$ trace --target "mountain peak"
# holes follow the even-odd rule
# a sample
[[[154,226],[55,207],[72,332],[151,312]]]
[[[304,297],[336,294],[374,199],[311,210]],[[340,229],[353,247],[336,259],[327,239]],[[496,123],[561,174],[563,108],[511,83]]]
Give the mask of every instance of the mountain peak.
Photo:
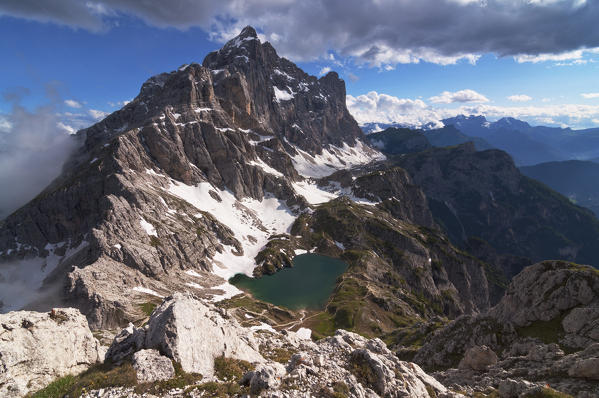
[[[526,129],[531,127],[528,123],[514,118],[512,117],[503,117],[496,122],[494,123],[494,127],[504,127],[518,129],[522,128]]]
[[[258,38],[257,33],[254,28],[250,26],[246,26],[237,36],[230,40],[224,45],[222,49],[228,49],[229,51],[233,48],[241,48],[246,47],[248,43],[260,44],[260,40]]]
[[[254,38],[258,38],[256,30],[251,26],[247,25],[249,26],[244,27],[240,33],[237,37],[240,38],[250,38],[248,37]]]

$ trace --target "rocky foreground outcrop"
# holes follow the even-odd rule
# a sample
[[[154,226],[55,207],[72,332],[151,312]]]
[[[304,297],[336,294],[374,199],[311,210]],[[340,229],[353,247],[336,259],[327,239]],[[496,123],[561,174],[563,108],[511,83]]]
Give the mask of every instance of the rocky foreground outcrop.
[[[243,328],[233,319],[228,319],[215,307],[206,305],[195,299],[190,294],[176,293],[168,298],[153,312],[147,325],[141,328],[135,328],[132,324],[118,335],[106,354],[106,359],[117,363],[142,349],[154,349],[158,350],[181,365],[182,369],[187,372],[200,373],[205,376],[212,376],[214,372],[213,365],[215,357],[222,356],[253,362],[260,362],[264,360],[258,352],[258,344],[253,335]]]
[[[63,308],[44,313],[26,311],[12,312],[0,315],[0,397],[19,397],[43,387],[58,377],[83,371],[91,365],[104,360],[104,353],[99,344],[90,331],[86,319],[77,309]]]
[[[195,299],[192,295],[178,293],[167,299],[157,308],[144,328],[131,327],[122,331],[115,339],[107,354],[107,361],[125,362],[133,358],[133,365],[137,370],[138,381],[147,379],[148,375],[162,375],[164,366],[158,351],[167,358],[179,363],[185,372],[202,372],[204,382],[220,383],[226,381],[215,378],[214,363],[219,358],[234,358],[248,361],[253,369],[248,371],[239,379],[232,381],[243,386],[245,393],[262,396],[278,397],[333,396],[360,397],[412,397],[419,398],[460,396],[447,389],[415,364],[401,361],[378,339],[367,339],[354,333],[338,330],[335,335],[316,342],[300,338],[299,334],[290,331],[278,332],[271,330],[254,331],[243,327],[214,306]],[[187,386],[184,391],[191,396],[202,396],[201,383],[197,387]],[[116,388],[104,394],[128,394],[135,396],[133,389]],[[165,396],[178,396],[180,391],[169,391]],[[286,353],[289,359],[280,360],[281,352]],[[146,367],[136,366],[141,357]],[[97,392],[91,391],[87,396],[97,396]]]
[[[490,387],[497,388],[502,397],[514,397],[548,384],[554,388],[581,398],[599,396],[599,272],[594,268],[561,261],[546,261],[528,267],[514,278],[499,304],[483,315],[459,317],[427,339],[413,360],[428,369],[447,369],[433,373],[443,384],[461,390],[476,390],[483,391]]]

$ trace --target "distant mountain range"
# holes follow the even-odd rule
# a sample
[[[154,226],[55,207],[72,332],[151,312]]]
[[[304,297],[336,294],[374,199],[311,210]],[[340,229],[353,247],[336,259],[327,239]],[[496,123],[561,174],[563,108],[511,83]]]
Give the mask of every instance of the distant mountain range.
[[[469,142],[473,142],[477,150],[493,149],[493,146],[483,139],[479,137],[471,137],[464,134],[454,127],[450,125],[439,129],[423,130],[418,130],[402,127],[390,127],[382,131],[371,133],[366,136],[371,145],[389,154],[398,154],[418,152],[427,148],[453,146]]]
[[[479,150],[493,148],[502,149],[511,155],[518,166],[527,166],[547,162],[569,160],[573,159],[598,161],[599,157],[599,128],[576,130],[565,128],[538,126],[532,126],[526,122],[509,117],[500,119],[495,122],[490,122],[483,116],[468,116],[460,115],[455,117],[442,120],[445,127],[437,128],[431,123],[417,130],[426,134],[428,140],[434,146],[444,146],[461,144],[468,140],[473,141]],[[369,123],[362,126],[362,130],[368,134],[391,127],[409,128],[409,126],[394,124],[381,124]]]

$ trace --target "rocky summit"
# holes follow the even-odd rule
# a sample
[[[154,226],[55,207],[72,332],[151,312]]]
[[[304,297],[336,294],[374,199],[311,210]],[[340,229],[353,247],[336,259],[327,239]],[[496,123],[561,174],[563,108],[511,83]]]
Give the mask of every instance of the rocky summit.
[[[345,84],[334,71],[320,78],[308,75],[261,40],[251,26],[203,60],[148,78],[133,101],[75,136],[79,146],[59,177],[30,202],[0,222],[0,396],[75,397],[205,397],[246,396],[283,397],[598,397],[599,275],[594,268],[569,261],[596,264],[599,220],[547,187],[521,175],[508,155],[498,150],[477,151],[473,143],[434,149],[424,133],[395,128],[366,138],[346,107]],[[239,273],[263,279],[294,265],[293,257],[308,253],[338,258],[347,264],[324,308],[289,309],[259,300],[228,282]],[[447,138],[438,134],[435,146]]]

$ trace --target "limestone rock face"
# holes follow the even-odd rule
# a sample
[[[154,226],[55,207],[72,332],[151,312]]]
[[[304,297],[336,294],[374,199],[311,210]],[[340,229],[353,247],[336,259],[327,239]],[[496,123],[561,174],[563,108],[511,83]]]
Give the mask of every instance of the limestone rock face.
[[[257,344],[251,331],[241,328],[235,320],[225,318],[219,310],[194,298],[190,293],[175,293],[156,308],[145,328],[135,328],[131,325],[117,336],[107,353],[107,359],[119,361],[141,349],[155,349],[179,363],[184,371],[192,373],[199,373],[205,376],[212,376],[214,371],[214,358],[221,356],[244,360],[253,363],[263,362],[264,358],[257,352]]]
[[[69,374],[75,374],[104,359],[99,343],[93,336],[88,326],[86,319],[78,310],[71,308],[57,308],[48,313],[24,311],[12,312],[0,315],[0,397],[19,397],[44,387],[56,378]]]
[[[133,356],[132,361],[132,365],[136,372],[137,381],[140,383],[152,382],[171,379],[175,376],[175,372],[171,359],[161,355],[157,350],[149,349],[137,351]]]
[[[245,335],[245,331],[240,331],[234,320],[226,320],[217,310],[205,305],[188,294],[181,294],[177,293],[155,310],[150,319],[146,335],[145,346],[156,348],[181,364],[183,370],[208,376],[212,374],[214,357],[223,356],[254,362],[264,361],[262,357],[255,349],[256,343],[251,335]]]
[[[458,366],[460,368],[469,368],[475,370],[485,370],[489,366],[495,364],[498,360],[497,356],[493,350],[486,346],[474,346],[467,350],[463,358],[460,362]]]
[[[568,313],[568,320],[565,322],[569,331],[576,333],[580,331],[590,333],[590,323],[596,322],[599,305],[599,273],[591,267],[577,265],[559,261],[546,261],[528,267],[514,278],[500,303],[488,313],[500,320],[512,323],[516,326],[526,326],[535,321],[548,321],[555,318],[564,313],[577,307],[576,311]]]
[[[123,360],[128,358],[136,352],[142,349],[145,343],[145,339],[146,329],[142,328],[136,328],[133,324],[129,324],[129,326],[116,335],[111,345],[107,351],[105,356],[107,360],[109,360],[114,363],[122,363]]]
[[[414,361],[424,366],[439,367],[457,367],[460,360],[471,347],[480,346],[485,346],[497,352],[504,346],[512,343],[518,337],[512,324],[499,322],[494,318],[485,314],[476,316],[463,316],[456,319],[443,328],[428,337],[424,345],[416,354]]]
[[[599,396],[599,388],[597,382],[599,362],[599,343],[596,330],[599,301],[599,272],[592,267],[559,261],[545,261],[526,268],[513,279],[500,302],[485,314],[459,317],[427,338],[424,345],[413,359],[424,366],[444,367],[449,369],[433,373],[442,383],[477,388],[481,391],[491,386],[499,386],[501,396],[517,396],[523,392],[542,388],[546,383],[558,390],[580,397]],[[457,369],[455,358],[464,356]],[[481,348],[482,343],[487,346],[487,351]]]

